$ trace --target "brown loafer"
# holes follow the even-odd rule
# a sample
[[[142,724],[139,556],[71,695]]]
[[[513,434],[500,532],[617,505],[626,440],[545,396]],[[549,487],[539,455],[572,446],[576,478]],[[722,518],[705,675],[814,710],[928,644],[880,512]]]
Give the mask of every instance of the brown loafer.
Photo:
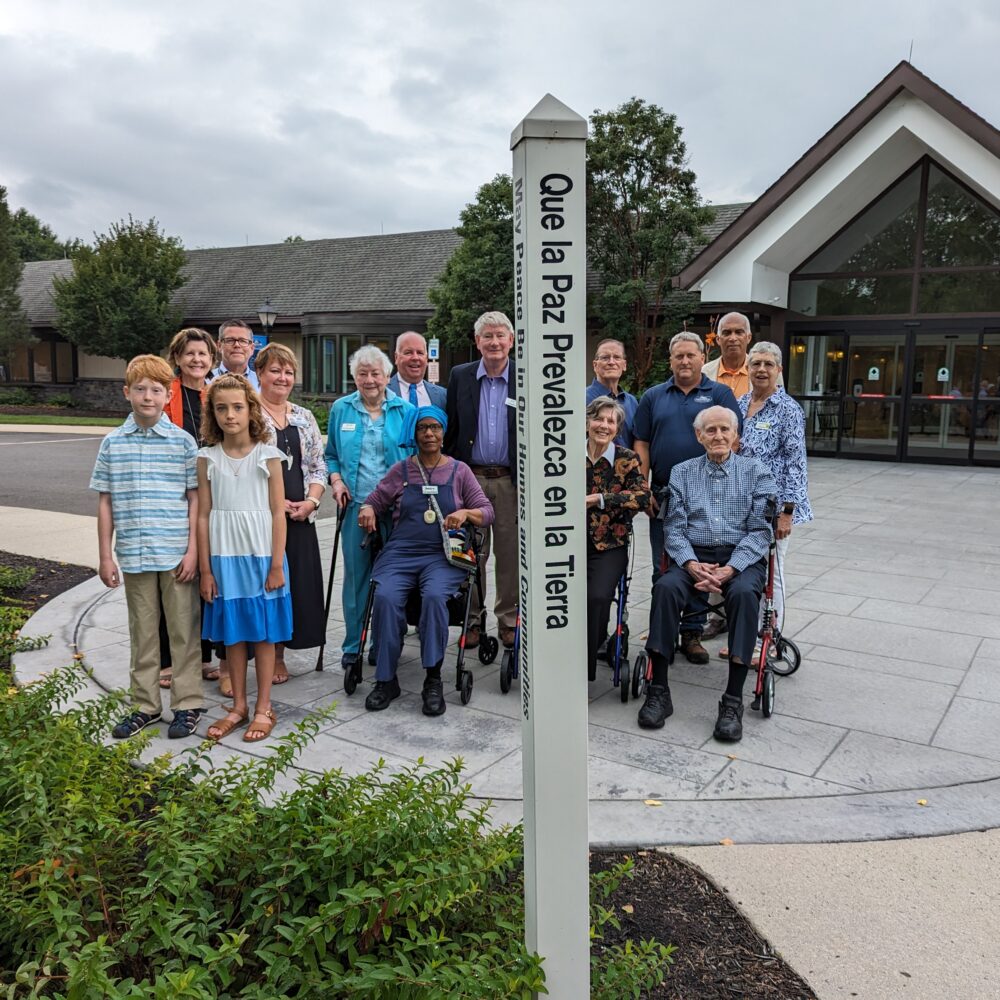
[[[721,617],[713,615],[705,627],[702,632],[701,639],[708,640],[715,638],[724,633],[727,632],[728,626],[727,622]]]
[[[700,633],[694,632],[682,632],[680,646],[681,652],[690,663],[698,665],[704,665],[709,663],[709,653],[700,641]]]
[[[478,647],[480,643],[480,629],[478,625],[470,625],[466,632],[465,647],[467,649],[473,649]]]

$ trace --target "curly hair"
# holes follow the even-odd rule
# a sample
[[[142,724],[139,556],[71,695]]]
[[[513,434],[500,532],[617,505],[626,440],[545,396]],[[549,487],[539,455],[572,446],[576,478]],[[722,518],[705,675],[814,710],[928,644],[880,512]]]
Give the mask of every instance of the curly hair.
[[[201,437],[206,447],[223,442],[224,434],[215,416],[214,409],[214,399],[218,392],[228,390],[238,390],[245,393],[249,411],[249,435],[253,443],[265,443],[269,440],[270,430],[264,419],[259,397],[245,377],[234,374],[225,374],[213,381],[207,391],[206,398],[202,408]]]

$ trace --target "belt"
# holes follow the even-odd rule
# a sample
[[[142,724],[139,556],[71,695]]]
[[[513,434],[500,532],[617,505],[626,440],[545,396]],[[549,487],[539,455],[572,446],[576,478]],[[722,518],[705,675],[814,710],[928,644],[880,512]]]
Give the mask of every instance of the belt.
[[[494,479],[510,476],[510,470],[508,466],[490,465],[485,466],[473,465],[470,467],[475,475],[488,479]]]

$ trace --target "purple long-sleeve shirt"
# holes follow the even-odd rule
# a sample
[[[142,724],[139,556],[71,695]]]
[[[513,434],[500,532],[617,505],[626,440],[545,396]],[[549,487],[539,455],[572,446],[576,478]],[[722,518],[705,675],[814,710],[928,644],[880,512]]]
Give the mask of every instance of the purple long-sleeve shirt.
[[[428,479],[431,484],[441,486],[446,484],[451,476],[452,466],[456,464],[453,486],[456,503],[462,508],[482,511],[484,527],[494,522],[494,511],[492,505],[480,486],[471,469],[464,463],[447,457],[441,464],[428,473]],[[398,522],[400,510],[399,501],[403,491],[404,473],[404,464],[408,465],[407,474],[409,482],[421,483],[420,471],[414,466],[417,459],[411,458],[394,464],[373,491],[365,498],[365,503],[371,505],[377,514],[381,516],[391,508],[393,513],[393,525]]]

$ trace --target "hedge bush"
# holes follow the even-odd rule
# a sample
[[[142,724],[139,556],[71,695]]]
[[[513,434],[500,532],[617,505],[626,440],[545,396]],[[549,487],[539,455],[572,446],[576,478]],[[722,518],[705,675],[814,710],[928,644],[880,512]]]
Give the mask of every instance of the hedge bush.
[[[113,696],[59,713],[83,685],[80,668],[69,667],[28,688],[0,690],[0,990],[9,998],[34,997],[282,1000],[286,998],[519,998],[544,989],[544,964],[524,947],[521,829],[493,830],[461,781],[461,762],[437,769],[420,764],[395,774],[381,766],[356,778],[335,771],[302,775],[294,785],[283,778],[330,711],[311,717],[278,741],[266,759],[219,759],[228,751],[207,744],[140,766],[148,735],[106,747],[101,740],[123,705]],[[620,1000],[663,980],[671,949],[649,943],[594,950],[592,997]],[[592,937],[616,919],[600,903],[628,871],[624,868],[596,877],[592,885]]]

